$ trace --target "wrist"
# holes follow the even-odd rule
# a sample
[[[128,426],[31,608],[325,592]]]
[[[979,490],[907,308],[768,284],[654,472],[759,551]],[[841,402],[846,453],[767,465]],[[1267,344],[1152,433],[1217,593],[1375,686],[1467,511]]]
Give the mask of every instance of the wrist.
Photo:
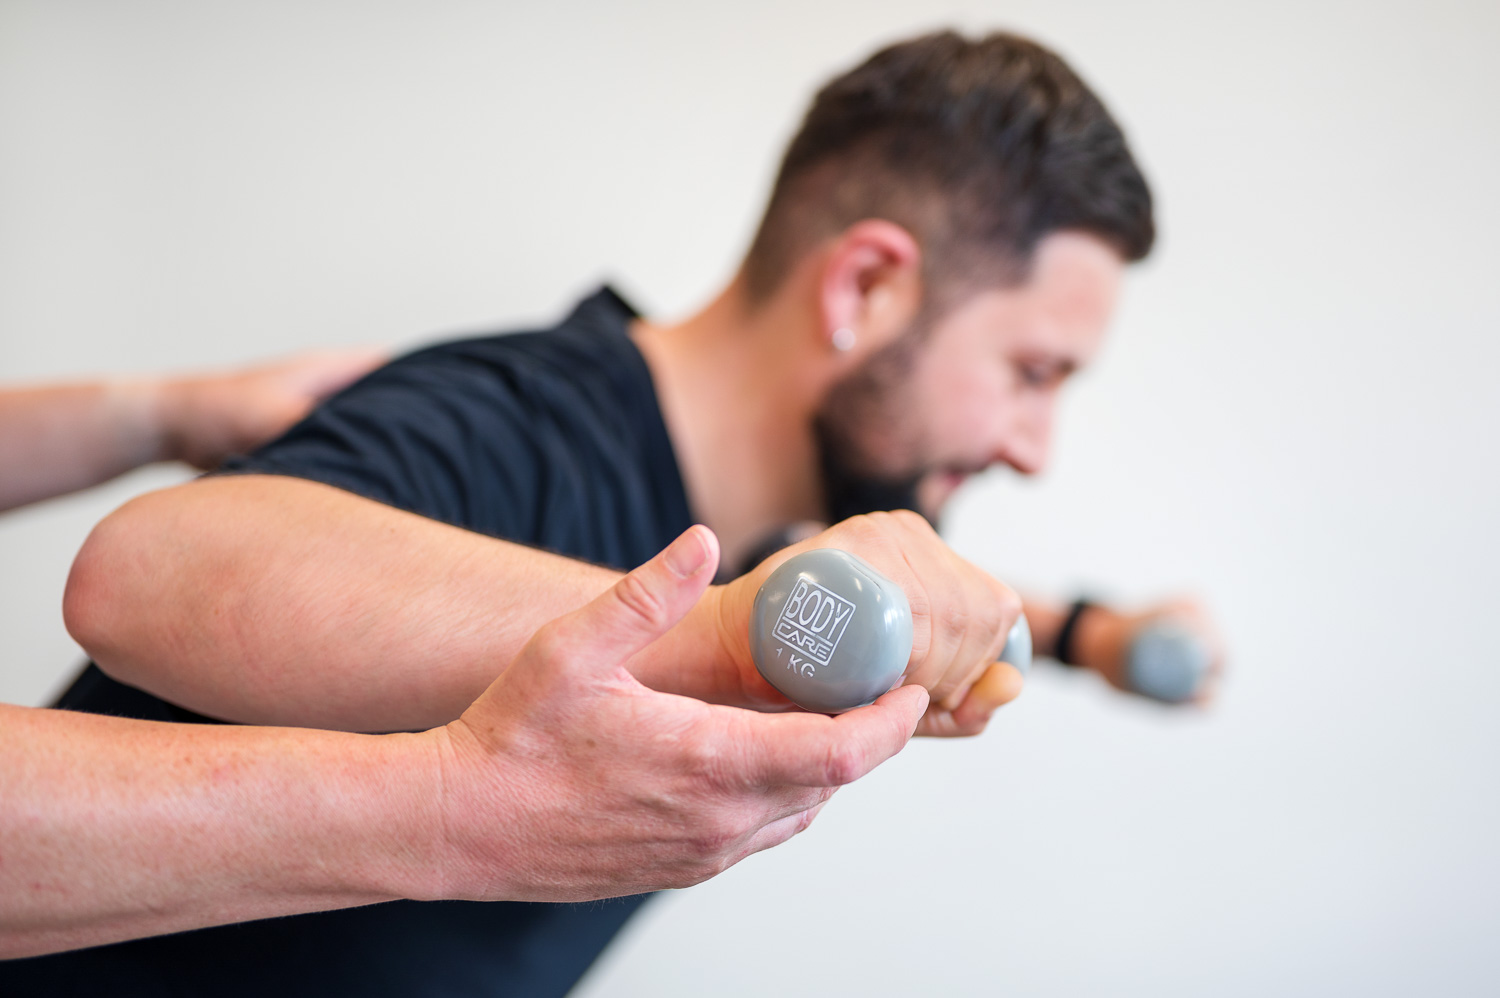
[[[710,586],[678,624],[629,661],[626,667],[642,684],[654,690],[686,696],[714,703],[753,708],[786,708],[787,700],[760,677],[750,656],[748,638],[749,604],[738,598],[740,582],[726,585]]]
[[[336,799],[332,806],[348,812],[350,840],[328,860],[337,866],[346,891],[376,900],[399,899],[434,900],[455,897],[448,859],[446,800],[446,728],[423,732],[355,737],[368,740],[360,776],[369,811]]]
[[[728,663],[738,681],[736,703],[741,706],[756,708],[784,708],[788,706],[787,698],[773,687],[761,676],[750,653],[749,632],[754,593],[750,586],[754,580],[748,575],[735,582],[709,587],[695,608],[703,611],[701,646],[711,649],[716,661]]]
[[[1078,619],[1072,642],[1078,664],[1102,675],[1113,684],[1118,685],[1123,681],[1125,651],[1129,636],[1129,621],[1127,617],[1105,606],[1093,605]]]
[[[187,387],[183,381],[169,378],[155,378],[133,382],[134,388],[141,399],[145,427],[150,439],[153,462],[179,461],[185,460],[190,429],[190,406]]]
[[[549,844],[535,832],[538,808],[526,804],[526,788],[538,780],[539,761],[516,756],[504,723],[497,724],[483,698],[461,718],[411,737],[411,752],[421,758],[425,778],[413,784],[421,795],[409,812],[413,847],[400,872],[403,897],[419,900],[460,900],[487,901],[544,899],[547,885],[536,852]],[[484,720],[469,720],[477,711]]]
[[[129,378],[107,381],[108,411],[114,425],[122,461],[134,467],[175,459],[172,437],[176,401],[169,397],[172,393],[167,380],[158,378]]]

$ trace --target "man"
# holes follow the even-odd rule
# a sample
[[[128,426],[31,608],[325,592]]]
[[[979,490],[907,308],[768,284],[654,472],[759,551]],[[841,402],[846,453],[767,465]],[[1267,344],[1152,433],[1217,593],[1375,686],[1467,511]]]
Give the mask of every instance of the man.
[[[713,528],[732,567],[786,523],[816,518],[836,525],[800,545],[850,548],[907,589],[917,633],[906,681],[930,692],[919,734],[974,735],[1019,688],[1015,671],[993,661],[1018,606],[1010,592],[945,549],[919,515],[894,511],[917,506],[919,485],[932,517],[965,477],[999,461],[1029,474],[1043,467],[1058,388],[1097,351],[1124,265],[1145,255],[1153,238],[1149,192],[1108,112],[1058,57],[1019,37],[937,35],[890,47],[823,89],[789,150],[759,232],[736,279],[700,313],[675,326],[650,323],[608,289],[587,298],[556,330],[431,347],[375,373],[226,475],[145,497],[98,527],[76,563],[65,606],[70,630],[121,685],[92,669],[64,699],[78,709],[130,708],[140,715],[323,726],[361,731],[415,730],[452,721],[490,683],[536,628],[608,589],[619,571],[646,561],[696,519]],[[162,991],[209,979],[214,992],[564,993],[638,903],[634,898],[602,906],[381,906],[217,929],[4,967],[36,990],[127,972]],[[744,641],[751,599],[776,559],[706,593],[671,631],[629,659],[628,674],[649,689],[723,705],[782,711],[789,705],[754,672]],[[513,790],[533,815],[591,797],[521,715],[492,730],[492,744],[535,767]],[[630,791],[650,775],[652,752],[682,733],[624,723],[617,773],[606,782],[651,815],[654,797]],[[559,830],[522,821],[508,848],[521,866],[547,867]],[[582,814],[563,836],[614,856],[630,825],[595,827]],[[584,683],[575,694],[596,705],[614,700],[623,719],[634,703],[617,680]],[[719,743],[726,760],[743,750],[731,739]]]
[[[299,729],[172,724],[0,705],[0,960],[234,921],[364,904],[399,897],[468,898],[589,897],[693,883],[806,827],[836,782],[851,780],[904,744],[926,704],[918,686],[839,719],[735,713],[635,688],[635,705],[662,727],[704,729],[653,758],[649,779],[697,785],[700,793],[658,813],[654,830],[626,808],[636,833],[610,864],[588,851],[583,865],[558,835],[549,867],[518,866],[501,846],[517,825],[513,814],[478,803],[515,785],[505,754],[486,750],[487,734],[523,705],[529,722],[580,773],[592,760],[566,743],[575,726],[548,719],[548,699],[514,694],[518,684],[606,675],[647,642],[661,636],[701,594],[718,564],[715,538],[699,526],[590,604],[539,631],[506,672],[503,683],[451,724],[416,735],[367,736]],[[269,366],[210,376],[113,380],[0,390],[0,510],[90,486],[138,465],[176,459],[204,468],[286,429],[322,398],[366,371],[380,358],[370,350],[316,354]],[[760,746],[754,757],[709,778],[683,770],[682,760],[701,756],[721,723],[739,744]],[[620,800],[593,793],[569,806],[587,811],[590,828],[619,820]],[[612,745],[605,720],[586,729],[606,764]],[[743,833],[707,842],[700,831],[728,823]]]

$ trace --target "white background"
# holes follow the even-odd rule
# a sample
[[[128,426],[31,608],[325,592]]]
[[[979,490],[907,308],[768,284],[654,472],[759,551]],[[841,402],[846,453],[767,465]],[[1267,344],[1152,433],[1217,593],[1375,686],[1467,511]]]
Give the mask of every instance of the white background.
[[[1070,394],[1052,473],[1036,484],[997,475],[972,487],[949,524],[953,544],[1007,580],[1062,594],[1081,584],[1130,602],[1194,588],[1215,608],[1232,645],[1232,676],[1218,710],[1189,718],[1113,695],[1086,676],[1044,672],[981,740],[918,745],[837,799],[808,834],[699,888],[657,900],[587,978],[585,995],[933,994],[1100,995],[1478,995],[1500,991],[1500,736],[1496,727],[1497,478],[1500,179],[1500,7],[1488,2],[1361,3],[1031,2],[953,5],[908,1],[712,3],[93,3],[0,1],[0,380],[216,365],[322,344],[416,341],[554,317],[595,281],[611,277],[656,316],[684,315],[729,276],[750,232],[778,154],[815,85],[883,42],[940,24],[1020,29],[1056,46],[1096,84],[1124,122],[1159,195],[1162,243],[1133,277],[1107,354]],[[133,492],[179,477],[168,470],[0,520],[0,699],[40,704],[78,661],[58,612],[68,562],[93,522]]]

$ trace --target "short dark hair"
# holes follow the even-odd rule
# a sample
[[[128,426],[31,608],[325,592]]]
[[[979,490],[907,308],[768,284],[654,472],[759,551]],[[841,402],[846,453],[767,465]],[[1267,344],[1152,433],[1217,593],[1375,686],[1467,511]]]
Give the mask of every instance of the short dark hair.
[[[973,40],[947,30],[888,46],[821,89],[784,156],[767,209],[743,266],[751,301],[767,299],[811,247],[866,218],[884,218],[908,229],[922,246],[928,306],[945,291],[1023,280],[1037,244],[1045,235],[1062,230],[1084,231],[1106,241],[1128,262],[1147,255],[1155,237],[1151,193],[1120,128],[1100,100],[1059,56],[1036,43],[1013,34],[995,33]]]

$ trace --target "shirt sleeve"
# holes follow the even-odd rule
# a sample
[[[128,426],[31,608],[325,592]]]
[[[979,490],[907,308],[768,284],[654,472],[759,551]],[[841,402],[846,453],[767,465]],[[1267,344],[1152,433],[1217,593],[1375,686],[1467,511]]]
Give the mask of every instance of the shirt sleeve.
[[[435,348],[399,359],[334,396],[282,436],[249,455],[228,460],[220,473],[286,475],[328,484],[389,505],[495,536],[526,536],[533,527],[540,470],[534,433],[539,418],[517,387],[511,371]]]

